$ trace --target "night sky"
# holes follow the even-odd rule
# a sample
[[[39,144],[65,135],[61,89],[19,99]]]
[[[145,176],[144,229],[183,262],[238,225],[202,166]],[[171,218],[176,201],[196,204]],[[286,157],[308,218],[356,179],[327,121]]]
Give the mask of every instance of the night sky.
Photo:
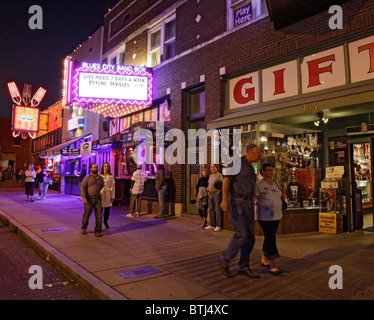
[[[0,11],[0,117],[11,117],[12,101],[8,91],[7,82],[15,81],[21,94],[25,82],[33,85],[32,96],[40,86],[48,91],[39,107],[43,110],[61,100],[62,86],[63,61],[66,56],[73,52],[76,47],[85,41],[99,28],[104,24],[104,15],[120,0],[63,0],[59,1],[53,0],[1,0]],[[33,5],[39,5],[43,10],[43,30],[33,30],[29,28],[29,21],[35,14],[29,14],[29,8]]]

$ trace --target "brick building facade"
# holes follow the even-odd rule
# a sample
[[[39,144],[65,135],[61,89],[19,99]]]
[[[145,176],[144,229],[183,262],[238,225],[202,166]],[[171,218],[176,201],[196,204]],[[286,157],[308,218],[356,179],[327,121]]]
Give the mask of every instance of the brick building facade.
[[[343,29],[332,30],[329,26],[329,20],[332,16],[327,10],[314,14],[276,30],[269,16],[266,1],[251,1],[252,19],[235,27],[230,27],[233,23],[231,16],[238,8],[230,4],[248,7],[249,1],[211,0],[139,0],[139,1],[120,1],[104,18],[103,51],[103,62],[153,66],[154,83],[153,92],[153,100],[164,98],[170,101],[171,127],[181,129],[185,132],[197,121],[206,128],[226,126],[229,120],[213,123],[219,119],[235,119],[246,113],[251,114],[255,108],[258,115],[264,110],[274,110],[274,103],[261,101],[255,106],[245,106],[235,110],[230,108],[229,95],[229,81],[236,77],[295,59],[302,61],[302,57],[374,35],[374,1],[360,0],[343,2],[341,6],[343,13]],[[175,186],[171,191],[171,198],[175,205],[176,214],[195,210],[187,205],[192,194],[190,172],[187,165],[177,164],[169,167]],[[168,29],[165,22],[171,19],[175,19],[174,42],[171,57],[166,57],[170,44],[166,41],[160,44],[165,55],[160,57],[160,63],[153,65],[151,52],[153,39],[152,30],[159,28],[163,32]],[[189,98],[196,92],[204,92],[204,112],[200,112],[198,116],[192,113]],[[268,116],[258,116],[255,121],[268,119]],[[278,107],[278,117],[282,116],[283,109]],[[167,40],[170,35],[166,32],[161,38]],[[232,125],[243,124],[236,120]],[[288,102],[293,99],[281,100]],[[373,84],[372,80],[366,83]]]

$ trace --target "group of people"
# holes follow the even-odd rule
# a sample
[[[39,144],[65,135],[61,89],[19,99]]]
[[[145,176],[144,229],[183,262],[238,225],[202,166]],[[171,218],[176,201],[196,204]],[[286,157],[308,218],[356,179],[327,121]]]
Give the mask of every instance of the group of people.
[[[46,200],[47,190],[48,192],[48,187],[52,184],[52,180],[51,176],[47,171],[47,167],[43,165],[43,168],[39,165],[36,171],[33,164],[29,164],[28,168],[25,172],[25,177],[24,181],[26,197],[26,201],[33,202],[35,183],[39,188],[39,194],[38,199]]]
[[[19,169],[17,169],[16,175],[15,173],[12,166],[11,165],[7,166],[9,167],[1,165],[0,168],[0,181],[5,182],[5,181],[9,181],[10,184],[12,179],[13,180],[15,174],[18,182],[18,175]]]
[[[202,219],[202,223],[199,228],[204,228],[207,230],[212,230],[216,232],[220,231],[222,228],[222,212],[220,206],[222,199],[221,195],[223,178],[222,174],[218,172],[218,168],[216,164],[211,164],[210,169],[212,173],[209,177],[208,168],[204,167],[202,171],[203,176],[199,179],[196,188],[196,205],[197,205],[199,214]],[[207,219],[209,213],[209,225],[207,225]]]
[[[79,175],[80,179],[80,194],[83,200],[84,206],[84,213],[82,223],[81,232],[84,236],[87,231],[87,226],[93,209],[95,213],[95,227],[94,231],[96,237],[102,237],[102,218],[104,212],[104,224],[107,229],[109,228],[108,220],[109,222],[110,209],[115,199],[115,181],[113,176],[110,171],[110,164],[106,161],[102,167],[100,174],[98,172],[98,165],[94,163],[90,165],[90,174],[86,176],[85,167],[82,166],[82,170]],[[131,180],[131,192],[129,212],[128,217],[139,217],[141,208],[141,200],[144,189],[144,184],[147,178],[142,170],[142,165],[137,165],[137,169],[133,174]],[[159,164],[156,179],[155,188],[158,193],[159,203],[159,214],[154,218],[163,218],[165,214],[164,198],[167,187],[167,183],[165,177],[165,171],[163,166]]]

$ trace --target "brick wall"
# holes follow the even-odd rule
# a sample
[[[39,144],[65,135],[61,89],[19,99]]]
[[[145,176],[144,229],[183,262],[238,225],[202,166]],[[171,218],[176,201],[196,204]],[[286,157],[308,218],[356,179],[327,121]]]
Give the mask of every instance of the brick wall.
[[[26,139],[20,138],[20,146],[13,146],[14,139],[12,135],[11,126],[11,118],[0,118],[0,137],[1,153],[16,153],[16,158],[15,169],[20,168],[27,167],[30,162],[31,158],[30,137]]]
[[[226,74],[237,75],[285,61],[304,55],[334,47],[343,43],[374,34],[374,1],[360,0],[350,1],[342,5],[344,15],[343,30],[330,30],[328,24],[330,16],[326,11],[279,30],[275,31],[269,17],[265,18],[228,34],[209,44],[204,43],[215,38],[226,31],[226,0],[190,0],[181,4],[176,11],[177,22],[176,39],[176,55],[180,54],[192,48],[191,52],[175,58],[154,68],[154,86],[153,91],[155,99],[166,95],[166,89],[170,87],[171,113],[171,127],[186,130],[186,111],[184,97],[181,83],[185,82],[187,88],[199,84],[201,75],[205,75],[206,108],[205,119],[206,123],[223,116],[225,105],[225,82],[220,79],[219,70],[222,66],[226,68]],[[108,44],[106,31],[104,35],[104,52],[113,48],[123,39],[142,26],[147,23],[147,19],[151,19],[165,10],[166,6],[177,1],[163,1],[161,5],[125,30]],[[185,192],[185,165],[172,165],[171,170],[175,185],[175,202],[184,202]],[[142,48],[136,47],[129,40],[126,55],[126,62],[132,62],[130,56],[134,52],[143,52]],[[136,41],[137,45],[146,44],[147,31],[144,31]],[[202,17],[199,23],[194,20],[198,14]],[[106,29],[108,26],[108,20],[112,12],[106,16]]]

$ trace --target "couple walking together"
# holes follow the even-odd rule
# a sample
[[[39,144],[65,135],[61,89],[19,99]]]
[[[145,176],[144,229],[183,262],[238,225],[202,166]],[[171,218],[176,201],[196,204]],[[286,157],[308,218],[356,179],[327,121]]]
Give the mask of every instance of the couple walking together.
[[[115,181],[113,176],[110,172],[110,166],[108,162],[105,162],[102,167],[100,174],[98,174],[98,165],[94,163],[90,165],[90,174],[83,178],[80,188],[80,193],[83,198],[84,208],[84,213],[82,221],[81,233],[86,234],[89,218],[93,209],[95,212],[95,237],[102,237],[102,219],[103,207],[104,209],[104,224],[106,228],[109,228],[108,222],[109,218],[110,209],[115,198]]]
[[[255,240],[255,214],[264,233],[264,241],[262,249],[262,254],[261,265],[268,268],[269,272],[277,275],[280,271],[275,265],[275,259],[279,257],[276,245],[276,233],[279,221],[282,216],[282,192],[273,178],[273,169],[271,165],[266,163],[261,166],[260,174],[264,177],[256,183],[256,175],[252,164],[261,159],[261,152],[257,145],[248,143],[246,153],[241,159],[241,171],[236,175],[230,176],[226,176],[223,183],[221,207],[223,211],[228,211],[230,214],[230,220],[235,233],[229,244],[221,256],[219,260],[221,271],[227,277],[231,276],[229,268],[229,263],[240,250],[240,256],[238,266],[238,274],[247,276],[251,278],[259,278],[259,275],[252,272],[249,267],[250,255],[254,246]]]

